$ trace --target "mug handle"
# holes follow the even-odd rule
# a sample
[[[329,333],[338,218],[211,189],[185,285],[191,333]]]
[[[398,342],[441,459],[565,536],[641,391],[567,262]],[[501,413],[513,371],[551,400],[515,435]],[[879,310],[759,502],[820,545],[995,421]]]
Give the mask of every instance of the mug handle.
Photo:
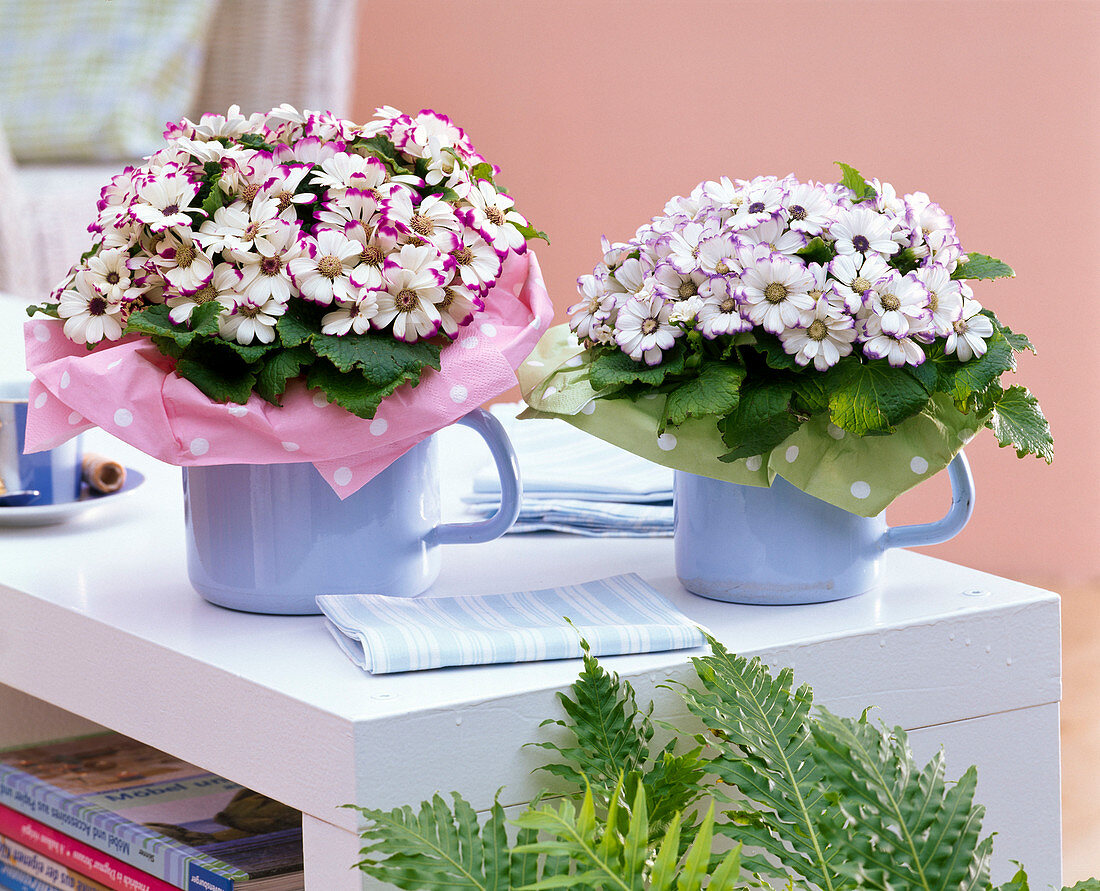
[[[485,521],[441,524],[432,531],[433,544],[454,544],[487,542],[496,539],[508,531],[518,517],[522,495],[518,461],[513,448],[500,421],[484,409],[476,409],[455,422],[473,429],[481,436],[489,447],[499,475],[501,487],[501,507]]]
[[[884,548],[923,546],[941,543],[953,538],[965,527],[973,512],[975,494],[972,474],[966,456],[960,451],[947,467],[952,490],[952,504],[947,514],[936,522],[887,528],[882,539]]]

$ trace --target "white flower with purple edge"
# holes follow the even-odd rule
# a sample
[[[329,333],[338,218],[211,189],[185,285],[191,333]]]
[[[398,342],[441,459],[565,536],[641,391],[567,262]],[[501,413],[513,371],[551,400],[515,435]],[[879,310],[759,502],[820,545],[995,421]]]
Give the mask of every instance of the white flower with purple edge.
[[[961,316],[952,326],[952,332],[948,335],[945,345],[945,353],[956,356],[961,362],[966,362],[973,358],[979,358],[987,352],[987,341],[994,333],[993,321],[982,313],[982,305],[975,299],[966,299],[963,304]]]
[[[808,292],[814,285],[813,279],[804,266],[782,255],[773,255],[768,259],[761,260],[747,267],[741,275],[740,301],[744,304],[747,317],[770,333],[778,334],[787,328],[796,325],[801,314],[813,307],[814,301]]]
[[[670,323],[671,305],[657,293],[647,298],[642,295],[631,298],[619,309],[615,339],[621,348],[635,361],[642,361],[651,366],[659,364],[664,352],[673,346],[676,339],[684,333],[682,329]]]
[[[338,301],[348,302],[354,300],[359,289],[351,283],[350,274],[359,264],[363,248],[359,242],[351,240],[341,231],[329,229],[318,229],[314,237],[305,236],[300,240],[306,254],[288,261],[287,270],[303,298],[325,305]]]

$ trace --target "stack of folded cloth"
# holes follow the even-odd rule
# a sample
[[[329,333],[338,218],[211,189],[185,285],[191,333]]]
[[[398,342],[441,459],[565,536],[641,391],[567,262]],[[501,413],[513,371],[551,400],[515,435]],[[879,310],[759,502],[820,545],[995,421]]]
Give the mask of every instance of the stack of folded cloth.
[[[590,536],[672,536],[673,527],[672,489],[673,471],[584,433],[566,422],[554,419],[516,420],[519,405],[495,405],[491,411],[503,422],[518,457],[524,492],[520,515],[511,532],[557,531]],[[489,515],[499,506],[499,482],[495,469],[487,465],[474,476],[473,493],[463,498],[474,512]]]

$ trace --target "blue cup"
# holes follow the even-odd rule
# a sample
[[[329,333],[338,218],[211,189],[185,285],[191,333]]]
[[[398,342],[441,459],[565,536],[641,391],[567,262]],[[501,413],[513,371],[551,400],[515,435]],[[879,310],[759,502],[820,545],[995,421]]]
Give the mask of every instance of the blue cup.
[[[196,466],[184,469],[185,517],[188,570],[192,586],[209,602],[242,611],[277,614],[317,614],[316,595],[367,593],[414,597],[428,588],[440,572],[440,544],[488,542],[506,533],[518,515],[521,496],[518,463],[500,421],[479,408],[456,422],[476,430],[488,444],[501,479],[501,508],[486,521],[441,525],[436,437],[421,441],[356,492],[342,501],[311,464],[233,465]]]
[[[82,485],[82,447],[79,435],[53,449],[29,454],[23,454],[27,423],[29,380],[19,379],[0,381],[0,496],[31,490],[38,490],[38,496],[20,503],[27,506],[56,504],[75,501],[80,498]]]
[[[678,577],[686,590],[713,599],[736,603],[785,605],[834,601],[867,592],[878,586],[884,571],[886,552],[892,548],[938,544],[956,536],[972,515],[974,499],[973,479],[965,456],[960,452],[947,468],[952,489],[952,506],[941,520],[927,524],[887,527],[883,514],[866,519],[815,498],[777,476],[770,487],[739,485],[677,471],[674,483],[675,562]]]

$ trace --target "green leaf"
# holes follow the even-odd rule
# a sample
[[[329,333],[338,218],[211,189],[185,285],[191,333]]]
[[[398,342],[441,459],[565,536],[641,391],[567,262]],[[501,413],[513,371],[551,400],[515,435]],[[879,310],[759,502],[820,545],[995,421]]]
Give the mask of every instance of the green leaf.
[[[911,248],[906,247],[898,251],[888,258],[889,265],[896,269],[904,276],[918,267],[920,262]]]
[[[1014,447],[1019,458],[1031,453],[1041,458],[1048,464],[1052,463],[1054,445],[1049,425],[1035,398],[1026,388],[1017,385],[1009,388],[996,403],[989,425],[993,431],[1001,447]]]
[[[533,225],[529,224],[518,224],[513,221],[509,223],[527,240],[540,239],[549,245],[550,241],[547,234],[543,231],[535,229]]]
[[[967,252],[968,259],[967,263],[960,263],[951,275],[951,279],[992,279],[1008,277],[1015,277],[1015,272],[1009,265],[1000,260],[981,254]]]
[[[399,385],[401,381],[394,381],[387,385],[375,385],[367,381],[360,371],[342,372],[328,360],[318,359],[309,370],[307,378],[308,387],[322,389],[330,403],[336,403],[360,418],[369,419],[373,418],[382,400],[387,396]]]
[[[1011,345],[1003,334],[996,330],[986,342],[986,351],[981,357],[973,358],[965,362],[943,360],[938,363],[940,378],[940,388],[960,404],[965,404],[972,394],[980,394],[999,379],[1002,374],[1015,369],[1015,359]]]
[[[898,888],[943,889],[962,887],[971,875],[981,872],[988,855],[978,844],[984,808],[972,803],[977,774],[972,766],[957,783],[946,786],[943,752],[938,753],[922,771],[916,766],[903,730],[877,727],[863,719],[840,718],[823,709],[810,726],[817,747],[816,756],[829,801],[845,818],[826,824],[830,845],[844,852],[843,860],[834,861],[840,870],[863,888],[885,890]]]
[[[708,637],[713,655],[692,659],[702,689],[683,688],[680,692],[688,708],[720,742],[710,767],[721,781],[733,786],[752,803],[757,832],[751,835],[740,825],[733,834],[779,860],[779,875],[793,875],[829,891],[844,885],[820,825],[828,808],[808,721],[813,695],[806,685],[792,691],[793,672],[786,667],[773,679],[757,657],[750,660],[729,653],[717,640]],[[777,867],[755,855],[745,861],[774,876]]]
[[[600,351],[590,364],[590,382],[593,388],[598,391],[635,384],[641,384],[647,387],[655,387],[664,382],[667,377],[682,373],[684,369],[684,351],[678,343],[673,349],[665,353],[662,362],[651,367],[643,362],[636,362],[618,348],[611,348]]]
[[[47,302],[26,307],[26,312],[29,317],[33,317],[37,312],[53,318],[59,318],[58,309],[58,304]]]
[[[720,362],[705,362],[698,368],[698,374],[670,392],[667,397],[659,432],[663,432],[666,423],[677,427],[689,418],[726,415],[737,407],[740,396],[740,388],[747,372],[743,366]]]
[[[292,301],[287,310],[278,320],[276,327],[280,342],[285,347],[296,347],[311,340],[315,336],[320,336],[321,318],[323,311],[318,307],[307,305],[305,301]]]
[[[216,335],[218,331],[218,317],[223,307],[218,301],[210,301],[196,307],[192,312],[190,320],[187,324],[177,324],[171,321],[169,313],[172,309],[165,304],[157,304],[143,308],[131,314],[124,332],[169,338],[182,348],[190,346],[197,339]]]
[[[236,141],[241,145],[256,150],[268,152],[272,152],[276,150],[276,146],[265,141],[259,134],[251,133],[245,133],[238,137]]]
[[[892,367],[883,359],[864,364],[852,363],[840,363],[827,372],[831,392],[829,403],[831,420],[840,428],[859,436],[891,433],[899,423],[921,411],[929,401],[929,393],[924,384],[901,367]]]
[[[1009,881],[997,887],[996,891],[1030,891],[1029,883],[1027,874],[1024,868],[1017,862],[1013,861],[1018,868],[1016,872]]]
[[[793,382],[781,380],[750,381],[743,384],[737,408],[717,423],[724,443],[731,451],[719,457],[720,461],[728,462],[745,457],[765,454],[797,430],[801,422],[789,409],[794,389]]]
[[[212,217],[217,210],[225,206],[228,197],[217,184],[213,184],[209,193],[203,201],[201,206],[208,216]]]
[[[1100,880],[1093,878],[1082,880],[1067,888],[1063,891],[1100,891]]]
[[[795,399],[792,400],[792,408],[796,408],[796,413],[806,419],[817,414],[828,410],[830,390],[826,376],[814,370],[797,376],[793,383]]]
[[[424,368],[439,369],[441,348],[438,344],[424,340],[408,343],[397,340],[388,332],[371,331],[360,335],[351,333],[343,336],[316,334],[312,337],[312,348],[317,355],[328,359],[339,369],[345,372],[357,369],[368,382],[376,386],[398,385],[406,381],[418,380]]]
[[[454,792],[452,809],[438,793],[429,801],[423,802],[418,812],[407,806],[390,811],[356,808],[369,823],[360,833],[365,844],[361,851],[363,858],[357,866],[367,875],[403,889],[440,888],[482,891],[505,891],[510,883],[504,878],[511,875],[512,860],[509,850],[500,843],[505,823],[503,808],[495,801],[485,826],[479,826],[477,814],[465,799]]]
[[[1000,331],[1014,352],[1018,352],[1029,351],[1033,353],[1037,352],[1035,347],[1026,334],[1014,332],[1006,326],[1000,324],[994,317],[994,323],[998,326]],[[982,312],[991,315],[987,310]]]
[[[208,397],[217,402],[246,403],[256,381],[256,369],[223,344],[205,342],[195,344],[186,350],[177,361],[175,370],[182,377],[190,381]]]
[[[849,165],[842,162],[834,162],[841,168],[842,174],[841,184],[848,188],[854,193],[853,202],[858,203],[876,197],[877,193],[871,184],[867,182],[859,171]]]
[[[313,360],[313,354],[304,344],[299,346],[270,353],[265,358],[258,373],[255,389],[260,396],[271,404],[280,405],[279,397],[284,393],[288,381],[300,375],[303,368],[308,366]]]
[[[481,162],[470,168],[470,178],[475,180],[479,179],[488,181],[492,184],[494,175],[492,163],[487,162]]]
[[[784,349],[781,341],[774,335],[761,331],[754,335],[755,341],[750,347],[763,357],[768,367],[777,370],[786,370],[796,372],[804,371],[804,366],[798,365],[795,357]]]
[[[802,248],[795,253],[804,259],[808,263],[817,263],[823,265],[827,264],[835,255],[833,249],[819,236],[815,236]]]

